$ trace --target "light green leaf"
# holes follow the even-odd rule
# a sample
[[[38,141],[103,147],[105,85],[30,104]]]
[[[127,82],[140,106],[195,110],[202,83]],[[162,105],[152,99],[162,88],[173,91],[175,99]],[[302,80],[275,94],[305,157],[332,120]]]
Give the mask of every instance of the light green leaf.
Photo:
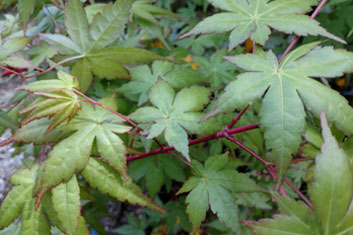
[[[256,234],[263,235],[281,235],[285,234],[302,235],[320,235],[321,233],[311,229],[309,226],[302,223],[297,220],[295,220],[295,218],[291,216],[279,216],[274,219],[270,220],[265,220],[257,222],[245,222],[245,224],[253,229],[256,233]]]
[[[50,227],[44,214],[40,206],[37,211],[36,209],[35,211],[35,198],[31,198],[26,201],[23,211],[21,221],[22,226],[21,227],[21,235],[50,235]]]
[[[19,13],[20,18],[25,28],[30,18],[30,17],[34,10],[36,4],[36,0],[19,0],[17,6]]]
[[[21,57],[17,56],[10,56],[0,62],[11,67],[18,68],[33,68],[34,66],[27,60]]]
[[[30,83],[27,85],[20,87],[19,89],[33,92],[37,92],[41,91],[65,89],[66,90],[79,89],[79,85],[78,81],[74,77],[67,73],[61,70],[60,69],[57,73],[57,75],[58,79],[47,80],[43,80]]]
[[[71,72],[71,74],[77,78],[76,80],[79,82],[80,89],[82,92],[86,92],[91,85],[93,79],[93,75],[91,69],[91,65],[88,59],[86,58],[84,58],[80,60],[72,67]]]
[[[87,52],[87,50],[89,47],[91,43],[89,39],[90,39],[89,31],[89,27],[87,19],[86,14],[81,4],[80,0],[69,0],[67,4],[66,3],[65,14],[65,24],[67,28],[67,30],[70,36],[74,43],[80,47],[83,52]]]
[[[47,42],[60,52],[61,54],[70,55],[74,55],[81,54],[82,52],[81,48],[76,45],[72,40],[62,35],[58,34],[49,34],[45,33],[47,34],[40,34],[40,36],[43,40]]]
[[[80,212],[80,191],[77,180],[75,175],[67,182],[64,182],[52,189],[52,197],[54,210],[56,211],[58,219],[60,222],[65,233],[72,235],[77,234]]]
[[[309,191],[313,204],[314,209],[322,224],[322,227],[325,234],[333,234],[337,227],[337,225],[344,217],[352,199],[353,193],[352,185],[353,183],[352,175],[347,157],[341,148],[339,148],[338,143],[332,135],[324,113],[322,111],[321,118],[322,134],[324,139],[324,143],[321,147],[321,153],[316,158],[316,164],[314,170],[314,182],[311,186]]]
[[[234,170],[226,168],[228,161],[228,157],[224,155],[209,157],[205,163],[205,168],[199,163],[195,161],[193,164],[195,172],[195,176],[189,179],[178,192],[178,194],[190,191],[186,199],[188,215],[193,226],[193,232],[197,229],[205,218],[209,205],[213,213],[217,214],[219,220],[223,223],[235,233],[240,231],[240,229],[237,206],[235,202],[235,198],[232,193],[257,191],[259,189],[253,181],[245,175],[240,174]],[[245,183],[241,181],[245,179]]]
[[[135,184],[131,180],[127,181],[122,178],[116,171],[107,164],[91,157],[85,169],[81,173],[85,179],[89,182],[91,186],[98,188],[102,193],[108,194],[113,197],[122,202],[127,201],[132,204],[137,204],[159,212],[164,213],[164,210],[143,194],[141,189]]]
[[[30,39],[31,38],[25,37],[15,37],[17,38],[12,38],[8,40],[1,46],[0,55],[0,60],[1,60],[20,51],[24,49],[27,44],[29,43]]]
[[[114,4],[110,3],[104,9],[102,13],[98,13],[94,18],[90,29],[90,33],[94,41],[90,47],[91,49],[102,48],[108,45],[117,39],[123,31],[126,23],[128,21],[129,13],[130,9],[132,5],[132,0],[118,0]]]
[[[148,138],[153,138],[165,131],[165,138],[169,145],[173,146],[178,151],[182,153],[186,159],[190,160],[188,146],[188,136],[186,130],[198,134],[202,133],[205,129],[203,125],[208,125],[204,123],[200,125],[198,122],[203,115],[199,111],[203,109],[204,105],[208,103],[210,92],[207,88],[194,86],[189,88],[183,88],[176,96],[174,90],[165,80],[161,80],[152,85],[149,95],[150,102],[157,108],[145,107],[138,109],[130,115],[133,120],[145,123],[155,123],[149,131]],[[217,123],[213,123],[216,127],[217,127]]]
[[[94,50],[90,51],[87,55],[89,59],[93,59],[97,57],[108,59],[115,61],[116,63],[125,64],[136,64],[142,62],[150,62],[156,60],[166,60],[165,58],[147,50],[136,48],[104,48],[106,49]]]
[[[5,199],[2,203],[0,210],[0,229],[2,229],[8,226],[18,217],[21,212],[23,205],[25,201],[30,199],[33,186],[33,185],[28,184],[30,185],[22,185],[14,187],[8,194]]]
[[[27,169],[17,170],[11,177],[11,182],[14,187],[12,189],[8,194],[5,199],[2,203],[0,209],[0,230],[8,226],[18,217],[21,212],[24,203],[30,201],[33,188],[34,179],[37,168],[35,165],[32,169]]]
[[[348,104],[346,100],[335,91],[312,79],[308,76],[332,77],[339,76],[348,69],[350,53],[339,50],[318,47],[311,51],[318,43],[312,43],[298,48],[292,52],[278,65],[275,55],[270,51],[265,54],[260,51],[255,55],[250,54],[227,57],[227,60],[246,71],[238,76],[236,80],[230,83],[217,101],[216,106],[204,119],[218,113],[243,108],[247,105],[264,96],[260,112],[261,124],[265,131],[265,137],[267,144],[271,149],[275,161],[278,165],[277,169],[280,178],[279,183],[285,172],[292,154],[297,152],[305,126],[305,116],[304,107],[313,112],[317,117],[323,108],[327,113],[329,120],[335,123],[338,128],[347,134],[353,133],[353,110]]]
[[[257,43],[264,45],[268,39],[271,32],[270,27],[289,34],[294,34],[303,36],[310,35],[319,35],[327,37],[345,44],[345,41],[329,33],[315,21],[307,16],[298,14],[299,13],[305,13],[311,10],[311,6],[316,4],[316,0],[296,2],[292,0],[279,0],[271,1],[253,0],[247,1],[243,0],[239,1],[233,0],[209,0],[210,4],[229,12],[215,14],[205,19],[194,27],[190,32],[181,36],[183,38],[191,35],[215,33],[219,33],[231,31],[228,49],[229,51],[245,41],[249,37]]]
[[[15,134],[10,138],[12,139],[19,143],[33,143],[38,145],[43,144],[49,142],[54,142],[58,140],[62,135],[63,131],[59,128],[54,129],[53,131],[46,135],[45,134],[50,124],[50,120],[46,118],[41,118],[43,119],[35,120],[23,126],[15,132]]]

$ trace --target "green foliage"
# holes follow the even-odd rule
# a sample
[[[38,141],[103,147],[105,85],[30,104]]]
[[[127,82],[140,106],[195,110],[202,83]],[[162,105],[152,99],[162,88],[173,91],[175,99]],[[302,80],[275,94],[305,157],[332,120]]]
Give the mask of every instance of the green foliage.
[[[258,99],[264,95],[260,112],[261,119],[260,121],[265,131],[265,138],[269,147],[271,148],[274,159],[277,164],[277,171],[280,177],[283,177],[291,159],[291,154],[295,154],[301,141],[301,135],[305,128],[305,113],[304,106],[317,117],[323,108],[327,113],[329,121],[334,122],[337,127],[347,134],[352,134],[353,110],[348,104],[346,100],[335,91],[308,77],[333,77],[340,76],[350,68],[350,60],[353,54],[327,47],[317,47],[318,42],[301,46],[289,54],[278,64],[276,56],[270,51],[266,53],[260,50],[254,55],[241,55],[225,58],[247,72],[241,74],[225,88],[225,93],[220,96],[215,107],[207,116],[211,116],[221,112],[242,108]]]
[[[320,35],[328,37],[341,42],[345,42],[344,41],[329,33],[316,22],[305,15],[299,15],[307,12],[311,10],[311,6],[316,4],[318,0],[303,0],[299,1],[287,0],[278,0],[270,2],[269,1],[255,0],[247,1],[243,0],[239,1],[231,0],[208,0],[212,5],[223,10],[230,11],[226,13],[219,13],[207,18],[186,34],[181,37],[185,37],[196,34],[231,32],[229,39],[229,43],[228,50],[230,51],[244,41],[249,37],[254,41],[262,45],[269,39],[270,32],[270,27],[289,34],[293,33],[304,36],[309,35]]]
[[[0,234],[110,234],[294,234],[353,234],[352,196],[353,142],[352,75],[353,69],[351,9],[352,0],[288,0],[159,0],[123,0],[99,2],[91,0],[0,0],[0,133],[11,133],[11,137],[0,142],[0,147],[11,144],[7,156],[22,155],[24,160],[11,177],[11,189],[0,205]],[[19,86],[12,97],[7,97],[14,84]]]
[[[238,213],[238,209],[235,203],[235,199],[232,193],[249,192],[260,190],[256,185],[247,175],[239,173],[233,169],[226,166],[229,162],[228,157],[224,155],[211,157],[206,161],[204,166],[197,161],[193,162],[193,167],[195,174],[195,176],[189,179],[178,192],[178,194],[191,191],[186,198],[186,203],[188,204],[187,211],[191,222],[193,226],[193,232],[197,229],[205,218],[209,206],[213,213],[216,213],[221,222],[225,223],[227,227],[231,228],[233,232],[239,231],[240,229]]]
[[[163,131],[165,134],[165,138],[168,144],[183,154],[183,156],[190,161],[188,146],[188,138],[185,129],[191,132],[200,134],[208,123],[199,125],[198,122],[203,115],[200,111],[204,108],[202,107],[209,102],[209,98],[210,92],[207,88],[195,86],[189,88],[185,88],[176,94],[172,87],[165,81],[161,80],[153,85],[149,94],[149,98],[151,102],[155,107],[144,107],[137,110],[130,115],[132,119],[140,123],[153,123],[150,130],[148,132],[148,140],[159,136]]]
[[[313,212],[306,204],[273,193],[273,197],[278,204],[281,214],[273,219],[256,222],[247,222],[247,225],[251,227],[257,234],[282,234],[290,232],[300,234],[350,234],[353,230],[352,224],[353,220],[351,203],[353,194],[351,187],[352,183],[352,174],[348,162],[348,157],[345,153],[339,146],[336,140],[332,135],[324,113],[322,111],[321,118],[322,133],[324,140],[320,153],[316,158],[316,165],[314,169],[314,182],[309,189],[309,193],[313,203]]]

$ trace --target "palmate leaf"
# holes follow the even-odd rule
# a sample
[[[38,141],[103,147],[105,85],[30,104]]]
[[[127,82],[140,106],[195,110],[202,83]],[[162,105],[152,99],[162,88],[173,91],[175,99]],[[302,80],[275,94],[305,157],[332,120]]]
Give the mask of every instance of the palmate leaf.
[[[340,148],[336,140],[332,135],[323,111],[321,117],[322,134],[324,139],[321,149],[321,153],[317,155],[314,171],[314,181],[309,188],[309,192],[313,205],[313,211],[306,206],[303,202],[298,202],[288,198],[274,194],[273,197],[279,205],[281,214],[272,219],[267,219],[256,222],[250,221],[245,223],[250,227],[259,235],[279,235],[288,233],[308,235],[317,234],[325,234],[340,235],[353,233],[353,225],[352,200],[353,192],[352,187],[353,181],[348,158],[344,151]]]
[[[228,158],[225,154],[218,156],[214,156],[207,159],[204,166],[195,160],[193,163],[193,168],[195,176],[191,177],[178,192],[178,194],[191,191],[186,198],[186,202],[188,205],[186,211],[187,212],[194,231],[199,227],[204,219],[209,208],[217,215],[221,222],[231,229],[235,234],[241,230],[239,224],[238,209],[235,202],[236,198],[231,194],[233,193],[257,191],[261,189],[257,187],[255,182],[248,177],[247,175],[239,173],[232,169],[227,169]]]
[[[120,201],[127,201],[132,204],[138,204],[161,213],[165,213],[163,209],[142,193],[142,190],[135,184],[130,180],[127,181],[120,176],[114,169],[107,164],[91,157],[85,169],[81,173],[90,185],[97,188],[102,192],[108,194],[113,197]]]
[[[175,149],[183,154],[185,158],[189,160],[188,137],[186,130],[190,131],[191,133],[200,134],[204,131],[206,126],[208,127],[207,131],[213,131],[208,128],[214,124],[216,125],[212,128],[217,128],[217,123],[213,123],[210,125],[206,123],[198,124],[198,120],[204,115],[200,112],[209,101],[210,92],[207,88],[195,86],[182,89],[176,96],[174,90],[165,80],[160,80],[153,85],[149,94],[149,99],[155,107],[146,107],[140,108],[130,115],[132,119],[140,123],[154,123],[149,131],[148,140],[158,136],[163,132],[166,140],[169,145],[175,147]]]
[[[79,0],[70,0],[66,6],[65,15],[65,21],[70,38],[57,34],[41,34],[41,38],[57,49],[59,54],[78,58],[74,64],[73,62],[71,73],[76,76],[80,84],[81,91],[85,92],[91,84],[93,78],[93,74],[101,78],[105,78],[112,79],[129,77],[128,71],[123,67],[123,64],[135,64],[141,62],[149,62],[157,59],[164,60],[161,56],[142,49],[132,48],[103,48],[117,40],[122,33],[129,18],[129,13],[133,0],[120,0],[109,4],[100,12],[95,16],[90,26],[85,12]]]
[[[152,86],[158,79],[162,79],[168,82],[172,87],[177,88],[182,88],[188,86],[193,85],[204,80],[203,76],[199,72],[189,69],[179,69],[173,64],[168,62],[162,61],[155,61],[152,65],[152,70],[146,65],[136,66],[130,70],[131,77],[131,81],[121,86],[118,91],[128,96],[131,95],[138,95],[138,104],[139,106],[148,101],[148,91]]]
[[[305,126],[305,114],[304,107],[318,117],[323,108],[327,114],[329,121],[334,123],[340,130],[349,135],[353,133],[353,110],[339,93],[308,77],[333,77],[340,76],[349,69],[352,54],[342,50],[335,50],[330,47],[314,47],[319,43],[311,43],[298,48],[285,57],[279,65],[276,56],[270,51],[266,53],[260,51],[255,55],[250,54],[231,57],[225,57],[228,61],[247,71],[239,75],[236,80],[230,83],[217,101],[216,107],[205,118],[222,112],[231,111],[237,108],[241,109],[250,104],[264,95],[260,112],[262,127],[265,131],[265,139],[267,144],[272,150],[274,160],[277,164],[277,171],[281,180],[291,159],[291,154],[297,152]]]
[[[271,32],[270,27],[289,34],[294,34],[303,36],[310,35],[321,35],[335,40],[344,43],[345,41],[329,33],[320,26],[318,22],[305,15],[299,15],[310,11],[312,6],[316,4],[318,0],[276,0],[272,1],[264,0],[208,0],[212,5],[228,12],[224,13],[219,13],[207,18],[198,24],[189,32],[180,37],[181,38],[196,34],[219,33],[231,31],[228,48],[229,52],[231,50],[250,37],[252,41],[262,45],[267,41]]]
[[[94,141],[97,145],[98,150],[102,158],[109,162],[112,167],[119,171],[123,178],[128,179],[125,155],[125,147],[122,141],[116,134],[127,132],[131,128],[121,124],[124,120],[107,110],[100,107],[96,107],[87,103],[83,103],[82,108],[69,125],[63,126],[66,131],[75,132],[57,144],[48,154],[48,158],[41,167],[36,179],[36,185],[34,194],[38,196],[38,203],[41,201],[46,192],[63,181],[67,181],[72,178],[74,173],[83,169],[86,165],[90,156]],[[117,109],[116,100],[114,96],[101,100],[102,103],[108,105],[113,109]],[[63,169],[58,172],[57,169]]]
[[[74,88],[78,89],[79,87],[76,79],[70,75],[62,71],[58,71],[58,80],[44,81],[38,81],[22,87],[20,89],[26,90],[30,91],[39,96],[34,102],[25,108],[20,112],[21,114],[30,113],[21,123],[23,125],[40,118],[47,117],[51,118],[50,124],[45,134],[49,133],[56,127],[62,123],[67,120],[70,121],[76,114],[81,107],[81,103],[78,96],[73,91]]]

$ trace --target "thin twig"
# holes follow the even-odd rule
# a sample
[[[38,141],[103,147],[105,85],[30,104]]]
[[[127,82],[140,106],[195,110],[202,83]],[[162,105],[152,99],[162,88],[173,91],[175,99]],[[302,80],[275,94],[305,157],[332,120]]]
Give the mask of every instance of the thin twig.
[[[235,117],[237,118],[233,118],[231,122],[229,122],[231,123],[227,125],[227,128],[230,129],[241,119],[242,115],[246,112],[249,107],[249,105],[247,106],[239,112],[237,116]]]
[[[276,169],[270,163],[263,159],[258,155],[242,144],[241,143],[240,141],[236,140],[232,137],[229,138],[227,137],[229,139],[233,142],[240,146],[243,149],[249,153],[254,157],[264,164],[269,170],[272,177],[276,177],[275,176]],[[312,209],[312,204],[309,199],[307,199],[305,195],[301,193],[299,189],[298,189],[289,181],[284,177],[284,182],[297,193],[308,206]]]
[[[221,131],[214,134],[199,138],[198,139],[190,140],[188,144],[189,146],[209,141],[215,139],[223,138],[227,134],[229,135],[247,131],[259,128],[258,124],[252,124],[245,126],[241,127],[232,129],[225,131]],[[134,155],[132,156],[128,156],[127,159],[128,162],[147,157],[171,151],[175,149],[175,148],[171,146],[167,146],[167,147],[160,148],[152,150],[146,153]]]
[[[59,62],[55,64],[47,69],[40,72],[36,74],[27,76],[25,78],[27,79],[39,76],[49,72],[58,66],[74,60],[82,58],[86,56],[87,55],[80,55],[76,56],[70,57]]]
[[[192,165],[189,163],[191,162],[189,162],[179,155],[174,152],[171,151],[167,152],[167,153],[172,155],[176,157],[187,165],[192,168]]]

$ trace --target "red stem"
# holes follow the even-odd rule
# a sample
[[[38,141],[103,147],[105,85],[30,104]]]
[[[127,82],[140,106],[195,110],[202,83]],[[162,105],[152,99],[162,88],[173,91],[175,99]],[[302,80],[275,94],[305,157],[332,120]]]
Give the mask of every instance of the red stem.
[[[139,127],[133,122],[130,119],[123,115],[119,113],[107,106],[96,101],[95,101],[82,93],[79,91],[75,89],[73,90],[79,95],[88,100],[87,101],[83,100],[81,101],[86,102],[87,102],[101,107],[108,110],[118,116],[126,121],[136,128],[138,129],[142,129]]]
[[[247,106],[239,112],[237,116],[235,117],[237,118],[233,118],[231,122],[229,122],[231,123],[227,125],[227,128],[230,129],[241,119],[242,115],[246,112],[249,107],[249,105]]]
[[[241,127],[228,130],[218,132],[215,134],[210,135],[189,141],[189,146],[216,139],[222,138],[228,135],[234,134],[251,130],[259,128],[258,124],[252,124],[250,125]],[[126,157],[127,161],[127,162],[132,161],[150,156],[162,153],[168,152],[174,150],[174,147],[170,146],[160,148],[150,151],[146,153]]]
[[[278,61],[278,63],[279,65],[282,60],[291,50],[298,41],[300,37],[301,36],[296,36],[285,51],[282,55]],[[320,11],[324,5],[327,1],[328,0],[322,0],[318,6],[316,8],[310,17],[312,19],[314,19]]]
[[[271,175],[275,180],[276,178],[275,174],[276,170],[270,163],[265,160],[248,148],[242,144],[239,140],[235,140],[233,137],[229,136],[227,138],[238,145],[243,149],[249,153],[264,164],[269,170]],[[308,206],[312,209],[312,204],[309,199],[307,199],[305,195],[301,193],[299,189],[298,189],[289,181],[285,178],[284,177],[284,182],[297,193]],[[280,190],[283,195],[284,190]]]

